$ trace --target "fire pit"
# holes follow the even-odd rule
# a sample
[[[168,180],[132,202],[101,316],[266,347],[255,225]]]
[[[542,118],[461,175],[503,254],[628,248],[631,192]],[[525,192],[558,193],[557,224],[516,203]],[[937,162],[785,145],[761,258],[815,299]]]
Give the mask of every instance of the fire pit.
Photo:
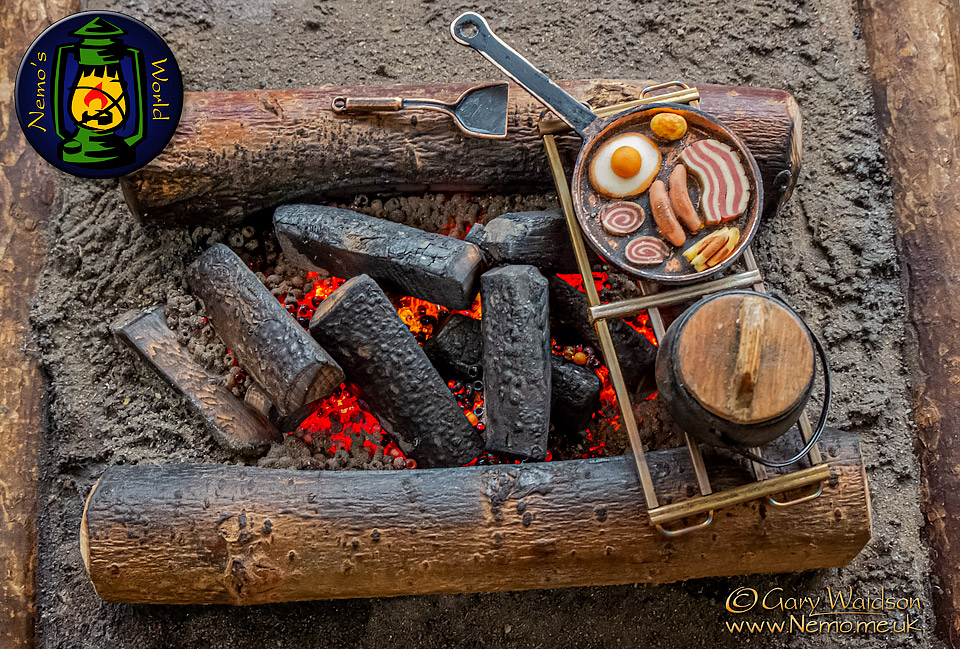
[[[189,271],[194,300],[168,305],[164,322],[150,330],[164,345],[146,340],[135,326],[159,312],[124,317],[114,329],[185,395],[229,449],[259,458],[260,467],[190,465],[110,468],[90,493],[80,535],[85,565],[100,597],[116,602],[253,604],[274,601],[663,581],[702,576],[844,565],[869,538],[870,517],[862,464],[855,438],[827,429],[820,447],[825,480],[815,500],[801,491],[787,496],[803,504],[786,510],[755,499],[806,485],[775,468],[749,492],[751,466],[719,451],[704,450],[713,489],[709,507],[723,512],[710,533],[669,540],[658,533],[642,503],[650,501],[627,457],[627,436],[608,364],[589,318],[592,289],[607,299],[640,298],[638,286],[596,258],[587,274],[578,272],[563,213],[539,210],[498,215],[468,212],[435,226],[445,237],[384,220],[398,200],[364,200],[331,206],[289,205],[276,210],[272,229],[243,228],[204,251]],[[660,312],[608,319],[633,420],[640,425],[646,460],[664,512],[683,506],[704,470],[685,455],[683,434],[667,425],[651,378]],[[771,175],[770,160],[789,160],[765,150],[761,171],[776,199],[767,214],[787,198],[794,167]],[[176,371],[152,350],[180,344]],[[347,473],[319,469],[366,469]]]

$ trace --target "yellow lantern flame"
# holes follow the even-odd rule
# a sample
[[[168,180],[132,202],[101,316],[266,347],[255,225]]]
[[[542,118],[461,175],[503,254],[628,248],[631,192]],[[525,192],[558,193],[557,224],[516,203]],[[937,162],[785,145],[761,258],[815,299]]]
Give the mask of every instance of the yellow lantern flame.
[[[70,114],[78,125],[92,130],[104,132],[114,130],[124,122],[127,116],[127,100],[118,68],[112,73],[106,66],[89,70],[83,70],[73,89],[70,104]]]

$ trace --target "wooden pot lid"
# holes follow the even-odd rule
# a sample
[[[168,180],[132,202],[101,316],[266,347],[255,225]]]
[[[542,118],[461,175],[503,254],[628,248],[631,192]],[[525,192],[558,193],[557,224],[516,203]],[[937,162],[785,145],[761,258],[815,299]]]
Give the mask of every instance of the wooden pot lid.
[[[795,406],[810,389],[814,374],[814,349],[805,327],[797,317],[774,299],[757,294],[733,293],[707,301],[688,317],[678,338],[676,364],[678,375],[689,393],[706,409],[719,417],[737,424],[758,424],[781,416]]]

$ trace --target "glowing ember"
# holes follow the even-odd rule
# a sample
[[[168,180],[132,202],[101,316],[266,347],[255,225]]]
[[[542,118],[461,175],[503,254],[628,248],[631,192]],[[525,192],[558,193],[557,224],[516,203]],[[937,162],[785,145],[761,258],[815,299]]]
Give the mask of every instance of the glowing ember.
[[[364,408],[361,391],[349,384],[341,384],[333,394],[318,403],[315,410],[294,430],[288,433],[312,448],[331,457],[340,452],[350,452],[354,445],[361,444],[371,459],[378,459],[397,468],[416,468],[416,462],[405,455],[384,432],[376,418]],[[595,428],[617,431],[621,425],[615,392],[609,378],[609,370],[602,363],[598,351],[583,345],[562,345],[551,339],[552,352],[566,361],[583,366],[596,372],[601,381],[600,405],[586,434],[587,450],[579,453],[585,458],[604,455],[606,443],[603,439],[595,439]],[[413,297],[401,296],[394,298],[394,304],[400,317],[420,344],[429,339],[443,320],[451,314],[447,308]],[[317,273],[308,273],[302,298],[285,306],[305,329],[319,305],[345,282],[333,276],[322,280]],[[482,380],[449,380],[448,385],[469,421],[480,431],[484,430],[483,419],[484,401]],[[649,325],[649,317],[645,312],[625,321],[656,344],[655,337]],[[465,466],[474,466],[521,462],[485,453]],[[594,273],[594,281],[598,291],[611,289],[607,273]],[[470,309],[456,312],[478,320],[481,315],[479,295]],[[579,274],[558,276],[582,291],[584,282]],[[284,304],[287,300],[287,293],[280,293],[277,297]],[[242,382],[244,377],[238,366],[236,381]],[[554,459],[548,450],[546,461]]]

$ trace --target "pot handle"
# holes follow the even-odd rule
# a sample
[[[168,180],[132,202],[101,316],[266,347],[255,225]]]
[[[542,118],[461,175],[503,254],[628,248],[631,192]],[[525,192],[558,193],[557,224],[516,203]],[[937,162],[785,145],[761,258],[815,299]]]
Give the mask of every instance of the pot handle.
[[[781,461],[771,461],[747,450],[728,444],[729,448],[746,457],[765,466],[776,468],[781,468],[789,466],[801,460],[813,447],[819,440],[824,430],[832,397],[831,373],[827,354],[821,342],[807,324],[786,301],[778,296],[769,295],[778,301],[800,321],[812,339],[823,369],[824,377],[824,396],[820,415],[813,433],[801,451],[790,459]]]
[[[596,114],[554,83],[521,55],[495,35],[483,17],[473,12],[467,12],[462,14],[453,21],[450,28],[453,38],[459,43],[475,49],[533,96],[556,113],[559,118],[565,122],[583,137],[586,130],[597,118]]]

